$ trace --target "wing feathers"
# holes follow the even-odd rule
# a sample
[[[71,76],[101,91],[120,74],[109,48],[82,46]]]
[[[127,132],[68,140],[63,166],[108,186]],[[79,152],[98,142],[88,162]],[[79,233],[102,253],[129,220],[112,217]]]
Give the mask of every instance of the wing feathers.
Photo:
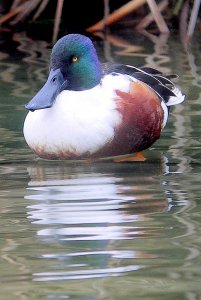
[[[177,75],[172,74],[168,75],[165,75],[161,72],[155,69],[148,67],[142,67],[140,68],[128,65],[125,65],[118,64],[114,65],[111,65],[106,67],[104,70],[105,73],[111,73],[111,72],[117,75],[119,73],[123,74],[128,75],[132,78],[136,79],[145,83],[146,84],[155,91],[158,95],[166,104],[168,106],[174,105],[183,102],[185,97],[179,89],[179,88],[175,86],[171,79],[177,78]]]

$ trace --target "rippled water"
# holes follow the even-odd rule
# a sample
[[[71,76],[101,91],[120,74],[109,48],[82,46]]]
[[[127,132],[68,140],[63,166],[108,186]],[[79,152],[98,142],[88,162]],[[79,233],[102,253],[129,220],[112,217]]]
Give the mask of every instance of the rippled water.
[[[0,236],[0,287],[1,291],[0,299],[80,299],[84,300],[121,299],[185,299],[194,300],[201,299],[201,259],[200,255],[201,241],[201,218],[200,179],[201,163],[200,152],[201,124],[200,120],[201,108],[201,53],[199,36],[189,49],[185,49],[177,35],[169,36],[139,35],[126,31],[107,36],[105,41],[100,37],[93,37],[99,54],[103,60],[156,67],[162,71],[181,75],[177,83],[187,95],[187,101],[172,110],[168,125],[165,129],[160,140],[150,149],[145,151],[146,161],[137,163],[120,163],[102,162],[93,164],[77,162],[50,162],[36,159],[25,143],[22,132],[23,123],[26,113],[24,105],[44,82],[48,71],[49,50],[48,42],[33,40],[24,33],[16,33],[6,40],[1,36],[0,55],[0,133],[1,137],[0,150],[0,215],[1,219]]]

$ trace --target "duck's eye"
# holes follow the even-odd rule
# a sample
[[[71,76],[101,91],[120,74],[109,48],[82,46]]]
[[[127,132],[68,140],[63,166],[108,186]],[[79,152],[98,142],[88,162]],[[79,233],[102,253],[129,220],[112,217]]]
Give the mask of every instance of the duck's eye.
[[[73,56],[72,59],[73,64],[74,63],[78,61],[78,57],[77,56]]]

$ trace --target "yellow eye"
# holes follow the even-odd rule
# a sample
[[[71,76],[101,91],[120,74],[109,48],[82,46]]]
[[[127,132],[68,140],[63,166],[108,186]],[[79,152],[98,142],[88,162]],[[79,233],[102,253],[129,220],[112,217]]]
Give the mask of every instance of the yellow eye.
[[[78,57],[76,56],[75,55],[72,59],[72,62],[77,62],[78,61]]]

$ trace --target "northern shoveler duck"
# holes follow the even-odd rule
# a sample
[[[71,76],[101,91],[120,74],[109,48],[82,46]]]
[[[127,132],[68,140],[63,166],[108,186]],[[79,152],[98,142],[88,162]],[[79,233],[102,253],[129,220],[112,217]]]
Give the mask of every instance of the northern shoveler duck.
[[[48,159],[90,159],[124,155],[139,152],[151,146],[160,136],[161,131],[166,124],[168,118],[169,106],[184,102],[184,96],[171,80],[174,75],[166,76],[154,69],[146,67],[139,68],[128,65],[100,63],[95,49],[92,42],[88,37],[78,34],[70,34],[59,39],[52,49],[50,61],[50,72],[47,81],[42,88],[25,107],[29,110],[24,123],[24,134],[26,141],[30,147],[38,156]]]

